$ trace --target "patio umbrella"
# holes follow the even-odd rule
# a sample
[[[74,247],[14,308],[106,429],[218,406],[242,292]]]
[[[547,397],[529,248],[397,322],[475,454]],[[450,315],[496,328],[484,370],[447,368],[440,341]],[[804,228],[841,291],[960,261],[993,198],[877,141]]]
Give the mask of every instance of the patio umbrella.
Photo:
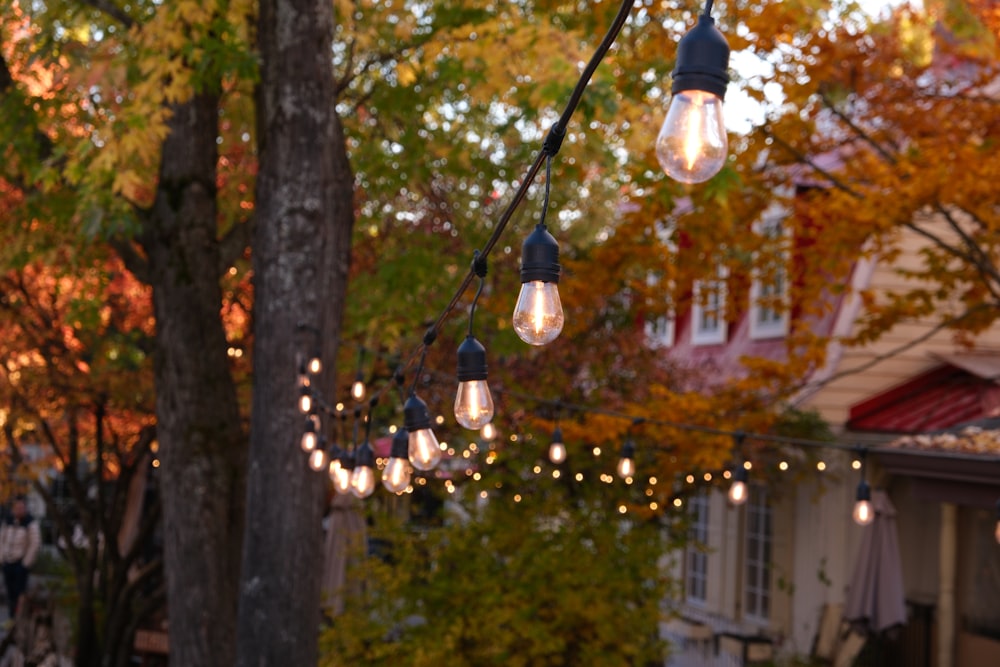
[[[873,490],[872,495],[872,505],[875,512],[875,519],[865,527],[844,606],[844,620],[866,627],[871,632],[880,633],[890,628],[907,623],[907,614],[896,523],[896,511],[885,491]]]

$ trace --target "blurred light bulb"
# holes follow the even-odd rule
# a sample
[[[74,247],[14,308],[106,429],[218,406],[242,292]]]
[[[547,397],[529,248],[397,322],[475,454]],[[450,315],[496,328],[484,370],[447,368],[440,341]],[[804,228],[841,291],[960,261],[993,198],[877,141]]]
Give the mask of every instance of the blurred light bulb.
[[[315,450],[318,442],[318,438],[316,433],[312,431],[305,431],[302,435],[300,443],[302,450],[306,452],[311,452]]]
[[[311,357],[308,363],[308,369],[310,373],[314,375],[319,373],[322,369],[322,363],[320,358],[318,354]]]
[[[368,466],[356,466],[351,474],[350,485],[350,491],[356,498],[367,498],[373,493],[375,486],[374,470]]]
[[[409,486],[411,478],[411,469],[408,457],[409,438],[406,429],[398,429],[394,435],[389,459],[383,471],[382,481],[385,488],[394,493],[401,493]]]
[[[856,524],[860,526],[865,526],[869,524],[873,521],[875,514],[870,501],[871,494],[869,485],[862,479],[857,488],[856,495],[856,501],[853,508],[852,517]]]
[[[336,470],[331,470],[334,476],[333,481],[335,491],[339,494],[343,495],[348,493],[351,489],[352,473],[353,466],[350,460],[346,456],[340,459],[339,464]]]
[[[558,465],[564,462],[567,457],[567,451],[563,439],[561,428],[557,425],[554,429],[551,442],[548,453],[549,458],[552,463]]]
[[[359,372],[356,376],[355,380],[352,385],[351,392],[352,398],[356,401],[361,401],[365,398],[366,392],[366,387],[363,379],[363,375]]]
[[[513,316],[513,326],[519,337],[528,344],[539,346],[549,343],[557,338],[563,328],[564,317],[557,283],[536,281],[523,283],[518,297]]]
[[[747,499],[747,486],[746,482],[739,480],[735,480],[731,485],[728,492],[728,498],[731,503],[736,506],[744,504]]]
[[[412,393],[404,406],[404,422],[408,435],[408,454],[410,462],[416,470],[426,471],[434,468],[441,459],[442,451],[437,439],[430,427],[430,417],[426,403]]]
[[[673,94],[668,112],[656,141],[656,155],[665,172],[674,179],[688,184],[704,182],[719,172],[725,162],[728,151],[728,140],[724,124],[722,101],[717,95],[699,90],[687,90]]]
[[[309,465],[312,470],[317,471],[323,471],[327,466],[326,452],[322,449],[314,449],[310,452],[309,459]]]
[[[622,448],[619,461],[617,467],[617,473],[620,478],[626,479],[634,476],[636,471],[634,460],[635,446],[631,440],[627,440]]]
[[[870,501],[864,500],[860,500],[855,503],[852,515],[855,522],[859,525],[863,526],[871,523],[874,517]]]
[[[490,423],[493,417],[495,408],[491,393],[486,380],[471,380],[459,383],[454,409],[456,419],[460,425],[468,429],[478,429]]]
[[[483,440],[487,442],[491,442],[496,438],[497,434],[496,428],[494,424],[491,422],[486,424],[481,428],[480,435]]]
[[[303,414],[307,414],[312,411],[313,403],[310,391],[308,387],[305,386],[300,389],[299,409]]]
[[[337,475],[342,468],[341,461],[337,455],[331,455],[328,466],[328,473],[332,483],[336,484]]]

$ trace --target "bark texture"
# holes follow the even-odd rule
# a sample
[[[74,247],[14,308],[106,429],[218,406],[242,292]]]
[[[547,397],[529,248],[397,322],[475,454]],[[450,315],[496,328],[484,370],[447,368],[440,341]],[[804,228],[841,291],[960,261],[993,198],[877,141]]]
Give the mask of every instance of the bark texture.
[[[326,370],[320,385],[329,389],[333,383],[332,363],[340,330],[353,218],[353,187],[342,135],[335,116],[331,48],[333,29],[332,4],[327,0],[261,0],[257,33],[261,63],[258,109],[260,156],[256,202],[257,225],[253,245],[255,316],[254,386],[247,486],[247,521],[240,592],[238,666],[316,665],[320,617],[321,523],[327,476],[311,471],[297,443],[304,419],[296,407],[296,355],[308,341],[296,329],[301,323],[321,330]]]
[[[186,103],[175,106],[163,148],[158,189],[141,238],[148,260],[157,326],[155,357],[156,405],[161,459],[165,573],[167,582],[171,664],[186,667],[221,667],[234,664],[236,618],[245,490],[246,443],[239,415],[236,392],[226,353],[227,344],[220,313],[222,298],[218,275],[219,259],[215,175],[218,97],[202,93]]]

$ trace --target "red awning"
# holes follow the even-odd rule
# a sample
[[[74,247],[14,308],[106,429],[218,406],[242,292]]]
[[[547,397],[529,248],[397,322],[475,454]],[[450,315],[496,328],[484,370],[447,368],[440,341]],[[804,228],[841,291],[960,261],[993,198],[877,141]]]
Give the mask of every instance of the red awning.
[[[987,372],[970,373],[967,364],[953,364],[951,359],[942,355],[941,359],[949,362],[915,377],[886,391],[855,404],[850,408],[848,425],[849,430],[906,434],[945,429],[961,423],[990,416],[1000,409],[1000,387]]]

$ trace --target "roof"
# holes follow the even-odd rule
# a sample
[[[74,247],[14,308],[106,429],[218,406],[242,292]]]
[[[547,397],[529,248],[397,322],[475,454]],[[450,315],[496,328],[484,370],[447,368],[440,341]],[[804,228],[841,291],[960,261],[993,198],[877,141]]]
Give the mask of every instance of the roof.
[[[849,411],[848,428],[855,431],[913,434],[944,430],[969,421],[1000,414],[1000,355],[953,354],[935,356],[944,363],[887,390],[854,404]]]

